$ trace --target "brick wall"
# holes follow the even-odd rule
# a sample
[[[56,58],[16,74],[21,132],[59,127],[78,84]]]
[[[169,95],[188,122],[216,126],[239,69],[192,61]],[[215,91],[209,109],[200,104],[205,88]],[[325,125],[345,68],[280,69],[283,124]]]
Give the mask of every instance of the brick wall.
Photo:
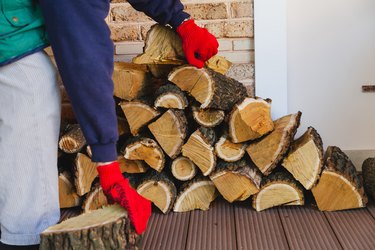
[[[218,38],[219,44],[219,55],[223,56],[233,63],[234,63],[228,75],[242,82],[247,85],[253,85],[254,81],[254,61],[253,16],[253,0],[182,0],[186,11],[196,20],[197,24],[208,29],[213,34]],[[144,14],[135,10],[128,4],[126,0],[112,0],[111,7],[107,20],[112,32],[112,38],[115,43],[115,61],[129,61],[138,54],[142,53],[146,33],[155,22]]]

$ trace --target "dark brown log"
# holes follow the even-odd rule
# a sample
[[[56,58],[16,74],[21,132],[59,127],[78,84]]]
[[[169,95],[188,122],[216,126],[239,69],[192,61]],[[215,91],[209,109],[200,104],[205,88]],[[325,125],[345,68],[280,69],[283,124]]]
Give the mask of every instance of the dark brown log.
[[[180,109],[185,109],[188,105],[188,101],[183,91],[182,91],[175,85],[171,84],[167,84],[162,86],[157,90],[156,97],[154,104],[155,107]]]
[[[187,134],[187,121],[183,111],[170,109],[166,112],[154,122],[148,125],[148,127],[156,139],[159,144],[163,149],[168,156],[173,159],[177,157],[181,152],[182,147]]]
[[[357,172],[355,167],[346,154],[339,148],[335,146],[329,146],[324,156],[325,162],[321,176],[317,184],[312,188],[312,192],[319,209],[322,211],[332,211],[365,207],[367,202],[367,198],[365,194],[362,180]]]
[[[165,165],[165,157],[163,151],[155,141],[149,138],[139,137],[140,138],[135,138],[127,143],[127,144],[123,150],[124,155],[125,159],[132,160],[142,160],[146,162],[149,166],[159,172],[161,172]]]
[[[126,119],[122,117],[117,117],[118,130],[118,134],[119,136],[126,135],[130,135],[130,130],[129,125]]]
[[[86,141],[82,131],[79,125],[77,124],[73,124],[68,126],[67,130],[61,137],[59,141],[59,147],[63,152],[68,153],[76,153],[80,151],[86,143]]]
[[[98,174],[96,168],[96,163],[92,162],[90,158],[82,153],[78,153],[75,159],[74,174],[75,185],[77,192],[78,195],[81,196],[89,192],[91,188],[92,183],[97,176]]]
[[[273,173],[267,177],[262,180],[261,188],[259,192],[253,196],[253,201],[252,205],[257,211],[261,211],[272,207],[284,205],[304,205],[304,199],[303,188],[289,173],[285,171],[286,172],[277,172]]]
[[[297,180],[303,185],[305,189],[310,190],[317,181],[318,181],[324,161],[323,158],[323,144],[320,136],[314,128],[309,127],[305,133],[302,136],[292,143],[288,155],[283,160],[282,164],[294,177]]]
[[[210,69],[201,69],[191,66],[183,66],[174,69],[167,79],[177,85],[180,89],[189,93],[201,104],[201,108],[214,108],[224,110],[228,110],[232,109],[233,105],[240,101],[242,101],[247,95],[246,89],[243,84],[231,78],[225,76]]]
[[[189,159],[185,157],[181,156],[172,161],[171,168],[172,175],[178,180],[185,181],[190,180],[196,176],[197,172],[197,168],[195,164]]]
[[[362,174],[364,183],[364,187],[366,192],[371,198],[375,199],[375,158],[368,158],[363,162],[362,167]]]
[[[274,125],[271,116],[271,105],[266,101],[262,99],[247,98],[237,105],[235,105],[231,112],[228,124],[229,124],[229,134],[233,142],[238,143],[256,139],[268,133],[274,129]]]
[[[139,65],[122,62],[115,62],[113,75],[112,77],[114,85],[114,96],[115,96],[123,100],[131,101],[142,97],[151,94],[155,89],[152,83],[151,75],[148,71],[146,66]]]
[[[184,212],[191,211],[197,209],[204,210],[208,210],[210,205],[212,201],[214,201],[218,194],[217,190],[213,182],[209,178],[205,177],[204,178],[200,177],[197,177],[181,186],[180,191],[175,202],[173,210],[175,212]]]
[[[72,176],[66,171],[60,173],[58,178],[59,188],[59,202],[60,208],[68,208],[75,207],[81,205],[82,200],[81,199],[77,194]]]
[[[211,129],[201,127],[194,132],[189,138],[187,142],[183,145],[182,150],[182,155],[188,158],[195,163],[202,172],[204,176],[209,175],[214,169],[216,165],[216,156],[213,145],[216,141],[215,132]]]
[[[160,174],[153,171],[143,179],[136,189],[138,193],[144,197],[149,200],[165,214],[169,213],[171,210],[175,201],[177,195],[177,191],[175,186],[172,180],[162,173]]]
[[[256,142],[250,143],[246,150],[252,160],[261,172],[265,175],[269,175],[282,159],[287,152],[295,134],[300,123],[301,112],[285,116],[278,119],[274,122],[274,130],[269,134],[260,140]]]
[[[130,128],[131,134],[133,135],[137,135],[139,134],[139,130],[145,126],[159,115],[159,112],[155,109],[147,104],[143,102],[137,101],[133,101],[131,102],[121,102],[120,105],[124,113]]]
[[[218,157],[225,161],[230,162],[234,162],[240,160],[244,155],[246,151],[245,150],[247,146],[245,143],[235,143],[231,142],[226,134],[225,133],[218,141],[215,145],[215,150],[217,157]]]
[[[214,172],[210,174],[210,178],[214,183],[216,187],[221,194],[227,201],[231,202],[238,201],[242,201],[259,192],[262,177],[261,174],[253,164],[243,159],[236,162],[231,163],[223,161],[219,161],[216,168]]]
[[[58,224],[48,228],[41,234],[40,250],[59,249],[129,249],[140,249],[140,241],[141,237],[137,235],[134,229],[131,225],[128,216],[127,211],[118,205],[115,205],[103,208],[68,219]]]
[[[223,110],[213,109],[202,109],[195,106],[192,106],[192,111],[194,120],[200,125],[206,127],[213,127],[217,126],[224,120],[225,116],[225,114]]]

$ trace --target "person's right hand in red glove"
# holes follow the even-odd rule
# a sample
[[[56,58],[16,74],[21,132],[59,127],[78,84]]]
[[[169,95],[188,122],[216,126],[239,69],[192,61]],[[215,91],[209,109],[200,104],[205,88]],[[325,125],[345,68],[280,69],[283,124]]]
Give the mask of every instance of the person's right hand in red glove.
[[[142,234],[145,230],[147,225],[148,220],[151,214],[151,202],[146,199],[137,193],[129,184],[128,179],[124,178],[120,170],[119,163],[116,161],[111,163],[99,165],[97,168],[99,175],[99,180],[105,194],[110,201],[115,202],[125,208],[128,212],[130,220],[135,229],[138,234]]]
[[[181,25],[177,27],[176,31],[182,40],[182,45],[185,56],[188,62],[192,65],[198,68],[202,68],[205,62],[213,56],[217,54],[219,45],[216,38],[204,28],[202,28],[196,25],[193,19],[189,19],[191,20],[184,21]]]

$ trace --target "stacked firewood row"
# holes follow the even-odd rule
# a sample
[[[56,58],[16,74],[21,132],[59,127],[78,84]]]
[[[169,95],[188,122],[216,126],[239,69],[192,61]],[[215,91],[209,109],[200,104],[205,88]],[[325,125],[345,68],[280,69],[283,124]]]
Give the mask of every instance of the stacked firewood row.
[[[154,25],[148,33],[144,53],[135,58],[132,63],[116,63],[113,78],[115,86],[114,94],[117,105],[119,134],[118,157],[122,170],[137,191],[152,202],[162,213],[188,211],[196,209],[207,210],[219,194],[228,202],[247,201],[258,211],[281,205],[304,205],[306,194],[312,193],[319,210],[330,211],[365,207],[367,201],[362,182],[349,158],[337,146],[330,146],[324,151],[322,140],[315,128],[310,127],[298,138],[294,138],[300,123],[302,113],[298,112],[273,120],[271,116],[272,100],[255,96],[239,82],[224,75],[232,64],[222,57],[213,57],[202,70],[186,65],[179,40],[173,32],[165,27]],[[62,130],[60,142],[61,156],[59,160],[60,170],[60,207],[82,206],[85,211],[95,210],[108,203],[98,182],[95,164],[90,160],[91,152],[78,125],[70,123]]]

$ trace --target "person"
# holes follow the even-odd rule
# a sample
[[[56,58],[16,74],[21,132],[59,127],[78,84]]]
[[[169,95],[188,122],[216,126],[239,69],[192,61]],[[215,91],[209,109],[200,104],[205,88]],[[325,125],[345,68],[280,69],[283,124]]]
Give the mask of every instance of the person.
[[[145,231],[151,211],[151,204],[130,187],[127,179],[122,176],[117,160],[116,143],[118,138],[112,78],[114,48],[109,28],[105,21],[110,5],[110,0],[16,0],[0,0],[0,172],[0,249],[22,249],[15,246],[26,246],[37,249],[40,241],[40,233],[48,227],[57,223],[60,217],[57,176],[57,149],[60,120],[60,104],[59,87],[56,81],[56,70],[43,49],[50,44],[60,73],[78,121],[92,150],[92,160],[98,164],[97,169],[102,187],[109,200],[116,202],[128,210],[131,222],[138,234]],[[205,29],[196,25],[179,0],[128,0],[135,9],[143,12],[160,24],[172,26],[181,38],[185,55],[189,63],[199,68],[203,67],[205,61],[217,53],[218,45],[216,38]]]

